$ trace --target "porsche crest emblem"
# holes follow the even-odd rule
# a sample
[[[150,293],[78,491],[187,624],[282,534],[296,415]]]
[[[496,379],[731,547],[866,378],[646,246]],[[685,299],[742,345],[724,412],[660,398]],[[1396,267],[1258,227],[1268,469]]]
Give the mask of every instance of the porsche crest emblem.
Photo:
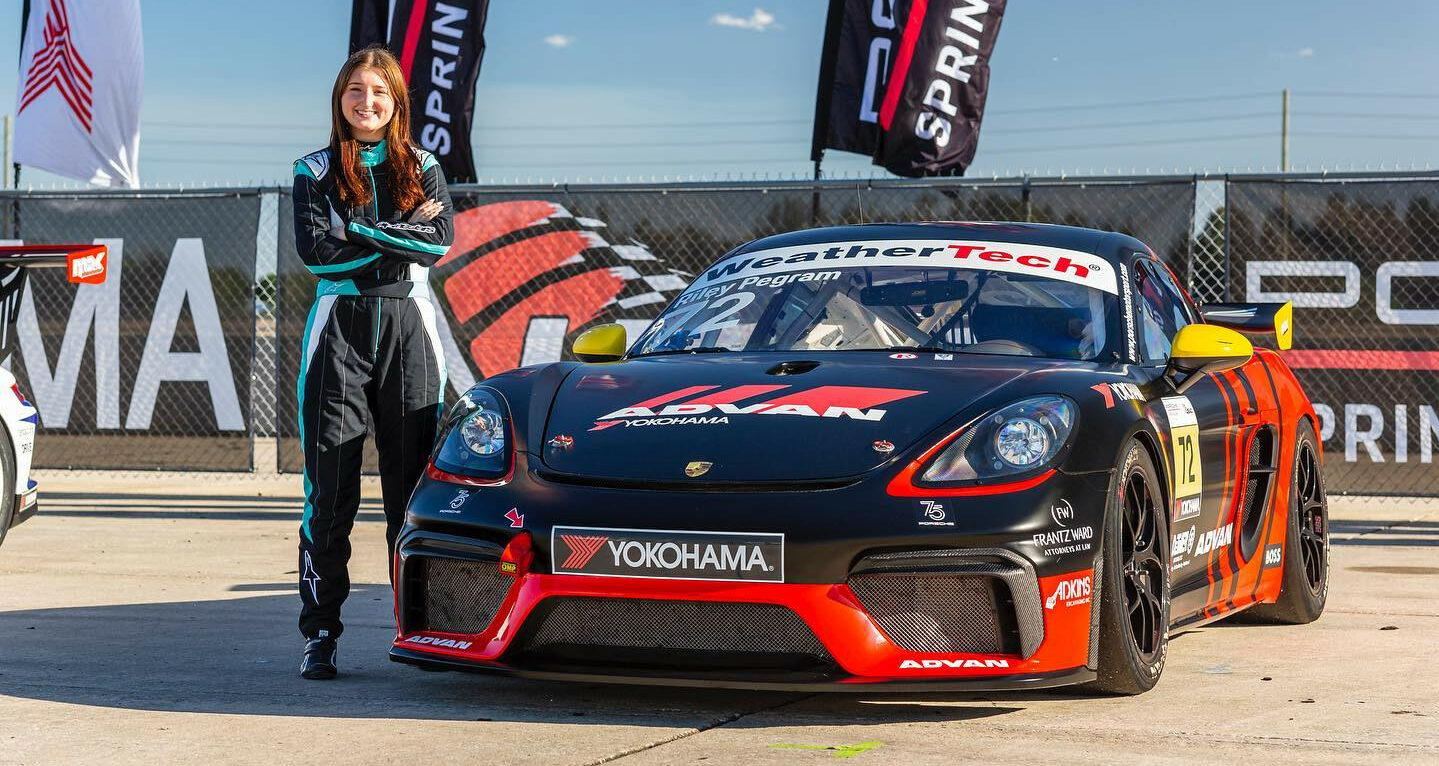
[[[703,461],[694,461],[687,464],[684,471],[686,476],[692,478],[701,476],[708,472],[714,463]]]

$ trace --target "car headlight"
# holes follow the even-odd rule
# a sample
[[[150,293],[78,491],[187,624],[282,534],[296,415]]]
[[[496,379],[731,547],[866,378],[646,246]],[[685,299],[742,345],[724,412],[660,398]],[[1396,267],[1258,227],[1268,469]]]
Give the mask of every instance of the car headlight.
[[[432,460],[436,468],[452,474],[484,478],[500,478],[508,473],[512,456],[510,424],[507,410],[497,394],[482,388],[475,388],[467,392],[453,407],[440,430]]]
[[[992,479],[1031,472],[1050,463],[1067,442],[1074,426],[1075,405],[1068,399],[1058,396],[1042,396],[1019,401],[986,416],[967,428],[935,457],[921,475],[919,480],[929,483],[949,483]]]

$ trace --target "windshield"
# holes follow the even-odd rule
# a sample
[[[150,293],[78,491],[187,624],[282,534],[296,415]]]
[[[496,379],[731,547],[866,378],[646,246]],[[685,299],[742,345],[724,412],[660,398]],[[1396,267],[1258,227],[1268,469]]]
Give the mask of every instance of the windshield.
[[[818,252],[793,247],[733,256],[704,272],[636,341],[631,355],[715,351],[773,351],[915,350],[1047,357],[1086,360],[1119,350],[1118,306],[1108,265],[1096,256],[1033,246],[963,243],[922,248],[866,242],[841,244]],[[894,251],[904,251],[882,260],[866,260],[870,253],[889,255]]]

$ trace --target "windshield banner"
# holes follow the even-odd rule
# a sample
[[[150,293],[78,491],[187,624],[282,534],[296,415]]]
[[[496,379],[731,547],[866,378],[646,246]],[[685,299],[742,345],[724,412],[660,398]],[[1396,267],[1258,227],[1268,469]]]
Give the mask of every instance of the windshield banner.
[[[980,269],[1038,276],[1069,282],[1117,294],[1117,282],[1113,269],[1105,259],[1092,254],[1058,248],[1019,243],[931,240],[879,240],[794,246],[735,255],[704,271],[694,282],[686,294],[720,283],[740,279],[745,286],[778,286],[788,280],[774,281],[780,275],[829,267],[873,266],[970,269]]]

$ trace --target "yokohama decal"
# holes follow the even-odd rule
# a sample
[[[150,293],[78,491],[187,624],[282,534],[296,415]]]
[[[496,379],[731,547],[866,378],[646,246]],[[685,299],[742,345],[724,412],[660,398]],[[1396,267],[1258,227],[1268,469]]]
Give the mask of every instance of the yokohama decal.
[[[593,556],[605,543],[609,538],[605,536],[589,536],[565,534],[559,536],[570,551],[568,557],[558,566],[568,569],[583,569]]]
[[[739,533],[564,527],[554,527],[551,540],[555,574],[698,580],[761,582],[783,582],[784,535],[775,533]]]

